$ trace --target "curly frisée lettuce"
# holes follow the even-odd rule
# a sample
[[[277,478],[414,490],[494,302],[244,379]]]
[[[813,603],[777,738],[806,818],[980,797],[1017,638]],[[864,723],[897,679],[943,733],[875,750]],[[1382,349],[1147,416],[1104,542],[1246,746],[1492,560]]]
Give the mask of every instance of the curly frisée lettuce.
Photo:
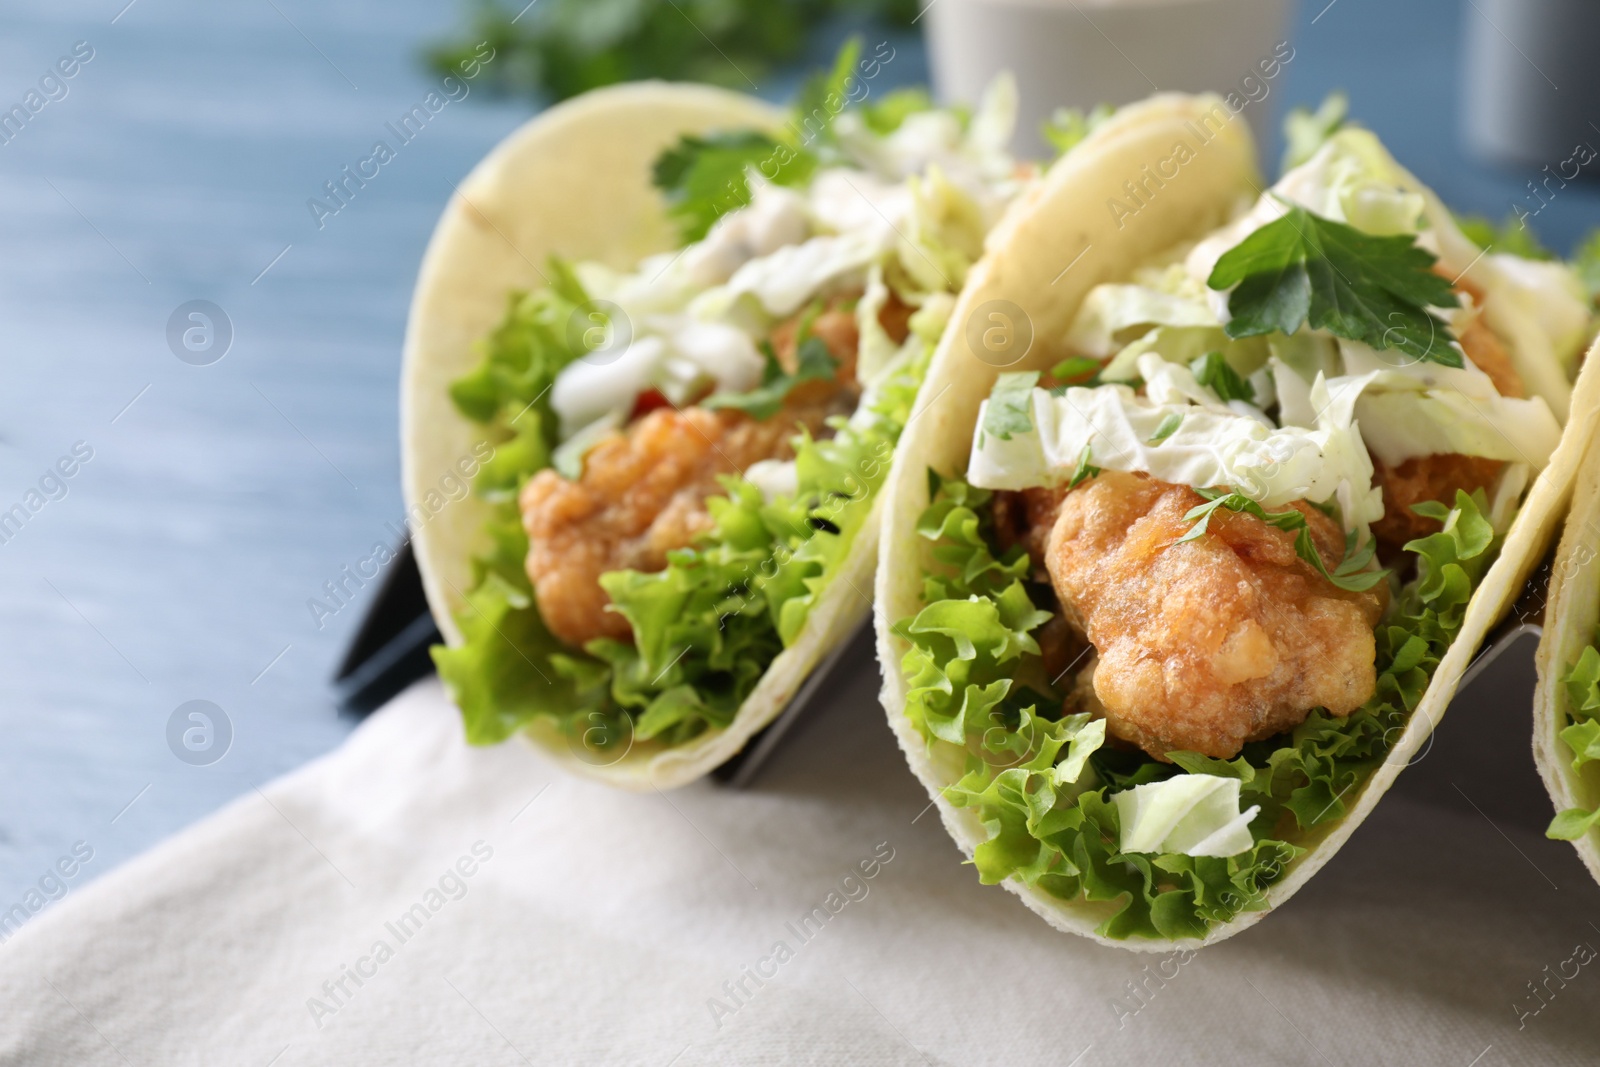
[[[933,306],[913,318],[913,342],[849,420],[833,419],[833,437],[797,439],[794,492],[769,499],[742,476],[724,479],[727,496],[708,500],[714,528],[694,546],[669,553],[667,568],[654,574],[620,570],[603,576],[602,585],[634,630],[635,644],[598,638],[579,651],[561,644],[544,625],[523,564],[529,547],[517,507],[518,491],[536,472],[550,465],[559,439],[548,387],[562,368],[585,353],[573,348],[564,324],[588,298],[568,265],[552,261],[550,288],[512,296],[505,320],[483,343],[483,363],[452,386],[451,396],[462,413],[485,427],[497,450],[475,480],[474,491],[495,507],[458,622],[465,641],[458,647],[434,647],[433,658],[462,711],[469,742],[497,744],[537,717],[547,717],[567,732],[618,744],[628,738],[679,743],[729,723],[772,659],[797,638],[818,595],[833,578],[870,512],[942,321]]]
[[[900,666],[910,685],[904,715],[930,746],[964,758],[965,774],[943,792],[950,804],[975,811],[989,833],[971,859],[985,885],[1015,879],[1063,900],[1103,903],[1106,916],[1096,932],[1110,938],[1200,938],[1216,925],[1266,906],[1266,892],[1314,842],[1317,830],[1339,819],[1400,736],[1463,621],[1467,601],[1501,546],[1483,497],[1457,493],[1454,507],[1420,506],[1443,520],[1443,530],[1405,546],[1416,566],[1376,630],[1378,681],[1371,700],[1344,719],[1317,708],[1293,731],[1246,745],[1238,757],[1227,761],[1176,751],[1165,764],[1137,751],[1105,746],[1105,723],[1086,714],[1063,714],[1063,697],[1047,675],[1033,632],[1052,616],[1040,606],[1047,593],[1028,584],[1029,560],[1021,546],[997,553],[990,521],[991,492],[929,472],[932,501],[917,524],[924,541],[923,609],[894,628],[909,646]]]

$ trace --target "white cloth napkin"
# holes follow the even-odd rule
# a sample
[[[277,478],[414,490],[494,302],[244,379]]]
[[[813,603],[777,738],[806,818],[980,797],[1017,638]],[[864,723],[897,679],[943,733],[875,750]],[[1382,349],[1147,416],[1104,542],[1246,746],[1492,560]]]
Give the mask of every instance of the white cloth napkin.
[[[1252,931],[1195,955],[1135,956],[1055,933],[1001,888],[979,886],[894,750],[865,671],[837,689],[837,703],[801,730],[752,790],[734,793],[708,783],[671,794],[628,795],[559,775],[523,744],[471,750],[437,684],[421,683],[367,721],[340,750],[244,798],[62,902],[0,948],[0,1063],[38,1065],[563,1064],[1151,1064],[1586,1064],[1600,1058],[1600,962],[1577,963],[1576,945],[1600,946],[1600,894],[1564,845],[1394,796],[1308,889]]]

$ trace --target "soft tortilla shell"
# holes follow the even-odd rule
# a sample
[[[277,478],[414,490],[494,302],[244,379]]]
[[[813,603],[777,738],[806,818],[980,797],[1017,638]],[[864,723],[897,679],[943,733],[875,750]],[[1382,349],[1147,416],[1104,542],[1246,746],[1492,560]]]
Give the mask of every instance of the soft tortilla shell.
[[[1600,443],[1591,432],[1586,440],[1573,488],[1572,503],[1554,562],[1546,608],[1543,635],[1536,655],[1537,683],[1534,700],[1533,752],[1537,766],[1557,811],[1577,807],[1592,811],[1600,801],[1600,768],[1592,764],[1579,771],[1572,768],[1572,753],[1558,735],[1567,724],[1568,696],[1562,680],[1594,637],[1600,617],[1600,564],[1596,564],[1600,542]],[[1600,882],[1600,829],[1594,829],[1572,842],[1593,877]],[[1585,376],[1596,361],[1600,347],[1591,349],[1585,362]],[[1589,395],[1582,402],[1593,406],[1597,399]]]
[[[490,506],[473,496],[447,502],[429,514],[429,503],[445,500],[440,482],[484,444],[483,428],[460,415],[449,398],[449,384],[478,365],[480,340],[504,317],[508,293],[543,284],[541,271],[549,254],[632,269],[644,256],[676,247],[677,239],[649,173],[657,154],[684,134],[734,129],[777,129],[784,113],[751,97],[703,86],[642,82],[594,91],[550,109],[515,131],[474,168],[451,198],[433,234],[421,267],[408,325],[401,393],[402,476],[415,550],[432,614],[451,646],[463,641],[454,615],[464,608],[474,550],[480,549]],[[610,766],[595,766],[577,756],[553,725],[539,720],[525,735],[569,770],[629,789],[669,788],[691,782],[730,757],[781,711],[820,659],[853,631],[871,609],[866,596],[876,558],[876,520],[868,519],[831,587],[822,593],[796,643],[777,657],[728,728],[674,748],[640,741]]]
[[[920,567],[926,553],[915,526],[929,499],[925,470],[964,471],[978,409],[1000,371],[1047,368],[1062,355],[1046,341],[1062,336],[1087,292],[1098,283],[1127,279],[1133,268],[1181,241],[1198,239],[1259,194],[1253,147],[1243,121],[1234,118],[1200,147],[1197,130],[1221,103],[1216,98],[1161,95],[1125,110],[1052,168],[1039,189],[991,237],[990,254],[968,282],[928,374],[884,491],[884,518],[876,592],[876,629],[880,663],[884,665],[883,704],[905,756],[937,807],[948,831],[969,857],[988,836],[974,811],[953,807],[941,793],[963,773],[958,759],[930,748],[903,715],[908,687],[899,665],[908,647],[890,628],[922,608]],[[1421,747],[1443,714],[1479,644],[1522,586],[1544,549],[1565,505],[1578,453],[1596,411],[1600,372],[1590,367],[1579,384],[1572,410],[1580,413],[1527,497],[1498,558],[1474,595],[1461,630],[1387,762],[1351,797],[1347,816],[1299,841],[1309,849],[1267,893],[1267,907],[1214,928],[1204,939],[1117,941],[1094,933],[1112,905],[1059,899],[1010,878],[1003,884],[1055,927],[1113,946],[1138,951],[1162,951],[1217,942],[1251,925],[1288,898],[1336,852]],[[1032,321],[1035,346],[1014,366],[996,367],[975,355],[963,325],[995,299],[1018,305]],[[1127,182],[1137,183],[1181,141],[1195,154],[1131,216],[1110,210],[1113,198],[1129,205]]]

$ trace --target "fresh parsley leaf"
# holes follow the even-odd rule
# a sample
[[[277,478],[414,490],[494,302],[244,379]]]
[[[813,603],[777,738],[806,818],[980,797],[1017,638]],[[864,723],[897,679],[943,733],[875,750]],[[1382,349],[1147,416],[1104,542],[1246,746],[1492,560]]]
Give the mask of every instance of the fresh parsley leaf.
[[[1326,97],[1314,113],[1303,107],[1292,108],[1284,120],[1285,153],[1282,162],[1282,170],[1287,171],[1309,160],[1321,146],[1344,125],[1348,110],[1348,100],[1342,92],[1333,92]]]
[[[1001,373],[998,377],[985,407],[983,433],[996,435],[1000,440],[1009,441],[1013,434],[1031,432],[1033,428],[1031,417],[1031,393],[1040,378],[1038,371]]]
[[[1165,440],[1178,430],[1183,420],[1183,414],[1176,412],[1172,412],[1167,415],[1158,426],[1157,430],[1147,442],[1149,444],[1158,444]]]
[[[1050,373],[1059,383],[1070,384],[1095,384],[1094,379],[1102,365],[1100,361],[1091,357],[1073,356],[1063,360],[1052,367]]]
[[[1387,576],[1387,570],[1365,570],[1375,552],[1375,540],[1371,538],[1358,550],[1355,546],[1356,532],[1346,532],[1345,558],[1332,572],[1328,570],[1315,545],[1304,514],[1296,509],[1279,512],[1268,512],[1257,502],[1240,494],[1197,488],[1196,492],[1209,501],[1190,510],[1184,520],[1196,523],[1176,544],[1194,540],[1206,533],[1211,516],[1220,508],[1249,514],[1276,528],[1286,531],[1299,531],[1294,542],[1297,555],[1312,566],[1326,579],[1339,588],[1357,592],[1369,589]]]
[[[1080,456],[1076,468],[1068,484],[1068,490],[1074,489],[1084,481],[1098,476],[1101,472],[1101,468],[1091,465],[1091,446],[1086,444]]]
[[[838,364],[822,340],[813,336],[808,336],[799,345],[797,351],[797,372],[794,378],[795,382],[830,379],[836,376]]]
[[[833,379],[837,370],[837,364],[822,339],[812,336],[801,341],[798,347],[796,372],[792,375],[785,372],[769,344],[763,342],[762,350],[766,360],[762,383],[754,389],[744,393],[717,393],[700,402],[700,406],[714,410],[723,409],[742,411],[758,420],[766,420],[777,414],[789,392],[796,386],[807,381]]]
[[[1292,530],[1304,525],[1304,515],[1293,509],[1285,512],[1269,513],[1257,502],[1239,493],[1228,493],[1202,488],[1195,488],[1197,493],[1207,499],[1207,503],[1192,508],[1184,517],[1185,521],[1194,522],[1195,526],[1175,543],[1182,543],[1198,539],[1207,532],[1210,518],[1220,508],[1247,513],[1279,529]]]
[[[1115,110],[1110,104],[1101,103],[1088,112],[1074,108],[1058,108],[1040,126],[1041,135],[1055,150],[1057,158],[1064,156],[1113,115]]]
[[[1461,368],[1462,358],[1445,323],[1427,308],[1458,306],[1450,282],[1431,271],[1437,259],[1408,235],[1374,236],[1285,202],[1288,210],[1283,217],[1256,230],[1219,259],[1207,283],[1214,290],[1230,290],[1227,336],[1238,339],[1276,332],[1292,334],[1305,324],[1381,349],[1396,348],[1419,359]]]
[[[656,158],[652,173],[653,184],[666,195],[669,214],[678,224],[685,241],[698,241],[723,214],[747,205],[751,199],[747,170],[752,167],[776,184],[793,186],[806,182],[819,164],[814,154],[779,142],[759,131],[747,130],[699,136],[686,135]]]
[[[1199,384],[1209,387],[1222,401],[1240,400],[1254,404],[1256,397],[1254,387],[1239,375],[1227,362],[1222,352],[1214,350],[1202,355],[1188,365]]]

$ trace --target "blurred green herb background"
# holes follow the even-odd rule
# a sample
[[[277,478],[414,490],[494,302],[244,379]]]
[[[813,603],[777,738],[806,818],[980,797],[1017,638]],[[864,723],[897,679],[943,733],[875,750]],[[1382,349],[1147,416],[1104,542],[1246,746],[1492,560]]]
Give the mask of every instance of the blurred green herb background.
[[[750,90],[777,67],[802,55],[810,29],[831,16],[846,15],[901,26],[910,25],[920,11],[917,0],[538,0],[524,7],[525,0],[476,0],[468,11],[461,33],[426,48],[425,63],[439,74],[449,74],[484,41],[496,50],[495,62],[483,68],[491,91],[554,102],[599,86],[640,78],[691,80]]]

